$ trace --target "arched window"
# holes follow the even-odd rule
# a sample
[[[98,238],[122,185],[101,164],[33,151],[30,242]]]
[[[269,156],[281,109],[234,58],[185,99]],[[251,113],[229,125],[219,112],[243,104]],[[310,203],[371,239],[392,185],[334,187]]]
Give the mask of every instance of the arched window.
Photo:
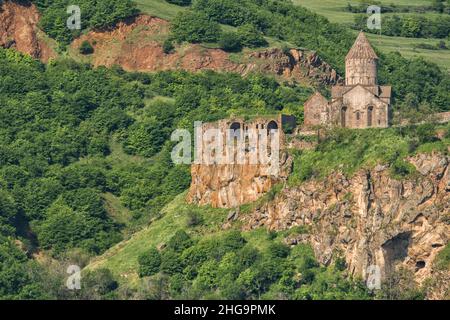
[[[271,130],[276,130],[278,129],[278,125],[276,121],[270,121],[267,126],[268,134],[269,134]]]
[[[240,135],[241,126],[240,123],[236,122],[235,122],[231,124],[230,129],[231,131],[232,129],[235,133]]]
[[[347,107],[343,107],[341,110],[341,125],[342,127],[346,127],[346,117]]]
[[[356,119],[359,123],[360,117],[360,113],[358,110],[356,113]]]
[[[367,110],[367,127],[372,127],[373,115],[373,106],[369,106]]]
[[[268,152],[268,156],[271,156],[272,152],[272,140],[273,138],[271,130],[278,130],[278,126],[277,122],[272,120],[268,123],[267,128],[268,142],[267,140],[268,146],[267,144]]]

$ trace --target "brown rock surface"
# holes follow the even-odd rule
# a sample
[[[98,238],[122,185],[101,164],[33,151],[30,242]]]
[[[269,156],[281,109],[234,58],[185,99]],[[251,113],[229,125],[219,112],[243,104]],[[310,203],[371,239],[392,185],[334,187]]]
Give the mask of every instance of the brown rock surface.
[[[178,46],[174,52],[168,54],[164,52],[162,44],[169,34],[170,23],[162,19],[145,15],[141,15],[118,23],[114,29],[92,31],[75,40],[71,46],[72,52],[76,52],[83,41],[88,40],[94,47],[94,52],[90,57],[92,63],[96,66],[102,65],[106,66],[119,65],[128,71],[186,70],[194,72],[204,70],[235,72],[244,75],[254,71],[272,74],[288,79],[314,84],[336,84],[342,80],[333,69],[319,58],[315,52],[306,52],[296,49],[286,53],[281,49],[271,48],[255,52],[244,52],[240,63],[232,61],[229,54],[221,49],[207,48],[197,44],[186,44],[182,46]]]
[[[45,62],[56,55],[53,51],[39,36],[41,32],[38,27],[39,15],[37,8],[32,4],[25,1],[16,2],[14,1],[6,1],[1,5],[0,12],[0,46],[8,48],[14,48],[19,51]]]
[[[280,182],[285,181],[291,170],[292,159],[283,151],[280,161],[281,166],[280,175],[274,177],[268,173],[268,167],[264,165],[242,164],[224,165],[226,164],[214,165],[199,165],[195,164],[191,165],[192,182],[187,196],[188,202],[222,208],[231,208],[255,201],[272,189],[273,186]]]
[[[421,283],[430,276],[434,278],[433,262],[437,254],[448,243],[450,236],[449,218],[450,214],[450,175],[449,171],[450,157],[438,154],[429,155],[421,154],[408,159],[418,170],[417,177],[400,181],[390,177],[388,167],[380,165],[370,170],[362,170],[350,178],[338,173],[323,181],[310,181],[296,187],[286,188],[279,193],[276,198],[249,215],[241,218],[245,223],[247,229],[263,226],[275,230],[283,230],[295,226],[309,226],[311,231],[299,239],[289,239],[290,244],[305,242],[311,243],[320,262],[328,264],[332,261],[334,253],[339,252],[344,254],[350,273],[365,277],[367,268],[371,265],[379,265],[384,276],[401,264],[414,272],[416,280]],[[442,293],[448,295],[449,273],[438,277],[448,285],[439,285],[447,289]]]

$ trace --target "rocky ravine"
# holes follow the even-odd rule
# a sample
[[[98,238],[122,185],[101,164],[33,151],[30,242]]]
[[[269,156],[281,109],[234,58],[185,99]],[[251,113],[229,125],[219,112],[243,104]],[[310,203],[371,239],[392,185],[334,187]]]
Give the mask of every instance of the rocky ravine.
[[[10,1],[6,1],[1,4],[0,2],[0,47],[14,48],[19,51],[46,62],[51,58],[57,56],[54,52],[42,39],[42,31],[40,31],[37,25],[39,20],[39,14],[37,8],[32,4],[28,3],[25,1],[18,2]]]
[[[408,159],[418,170],[417,178],[399,181],[390,177],[388,168],[380,165],[371,170],[361,170],[351,178],[347,178],[341,174],[335,174],[323,181],[311,181],[296,187],[283,189],[274,200],[261,206],[248,216],[241,217],[247,229],[265,226],[274,230],[283,230],[295,226],[309,226],[310,233],[287,239],[288,243],[293,245],[302,242],[311,243],[319,260],[326,265],[332,261],[334,253],[339,252],[344,255],[351,274],[366,277],[366,269],[371,265],[379,265],[384,276],[398,265],[403,265],[414,271],[416,280],[420,282],[433,275],[432,263],[438,252],[448,243],[450,235],[450,157],[437,154],[429,155],[422,154]],[[444,281],[443,296],[449,296],[450,274],[439,275]]]

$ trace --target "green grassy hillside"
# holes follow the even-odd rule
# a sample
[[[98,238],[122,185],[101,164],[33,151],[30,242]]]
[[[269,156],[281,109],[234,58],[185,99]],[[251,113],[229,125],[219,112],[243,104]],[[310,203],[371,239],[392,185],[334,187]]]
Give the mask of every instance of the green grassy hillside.
[[[164,0],[134,0],[138,7],[142,12],[147,14],[156,16],[164,19],[169,20],[173,19],[180,11],[186,10],[186,7],[179,6],[177,5],[171,4]]]
[[[372,35],[371,33],[369,36],[374,46],[384,52],[393,52],[397,51],[406,57],[423,57],[429,61],[434,62],[446,70],[450,72],[450,50],[432,50],[415,48],[421,44],[429,44],[435,47],[439,41],[438,39],[409,38]],[[327,0],[323,1],[309,0],[292,0],[295,4],[303,6],[328,18],[331,22],[349,25],[354,22],[355,14],[345,10],[348,3],[354,5],[358,4],[358,1],[336,0]],[[401,1],[395,1],[396,5],[421,6],[430,6],[432,1],[428,0],[417,0],[413,1],[403,0]],[[422,16],[431,17],[440,17],[445,15],[434,12],[427,12],[419,14]],[[381,0],[380,3],[388,5],[394,2],[390,0]],[[414,13],[394,13],[402,16],[409,16]],[[392,15],[393,13],[384,13],[381,18]]]

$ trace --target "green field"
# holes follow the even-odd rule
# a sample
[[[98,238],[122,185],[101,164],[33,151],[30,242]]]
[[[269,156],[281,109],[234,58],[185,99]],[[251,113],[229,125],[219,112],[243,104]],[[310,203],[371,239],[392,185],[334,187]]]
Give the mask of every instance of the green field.
[[[357,5],[359,1],[351,0],[323,0],[319,1],[313,0],[292,0],[294,4],[300,5],[310,9],[318,13],[327,17],[330,21],[338,23],[347,23],[353,21],[353,13],[345,11],[345,8],[349,2],[351,5]],[[396,5],[403,5],[416,6],[428,5],[432,2],[429,0],[398,0],[394,1],[390,0],[379,0],[377,1],[387,5],[391,4],[395,2]]]
[[[147,14],[156,16],[165,19],[169,20],[175,17],[178,12],[185,10],[185,8],[180,6],[174,5],[169,3],[164,0],[134,0],[138,4],[138,8],[143,12]]]
[[[373,45],[383,51],[386,52],[398,51],[406,57],[421,56],[428,60],[436,63],[446,70],[450,71],[450,50],[437,50],[415,49],[418,44],[427,44],[436,45],[439,40],[437,39],[410,38],[369,35]],[[324,0],[320,1],[312,0],[293,0],[294,3],[305,7],[328,18],[332,22],[344,24],[353,24],[354,14],[344,10],[348,3],[355,4],[359,2],[352,0]],[[398,5],[428,5],[432,2],[429,0],[398,0],[394,2]],[[432,12],[423,13],[430,17],[438,17],[439,14]],[[393,0],[382,0],[378,2],[386,4],[392,4]],[[397,15],[411,15],[416,13],[401,13]]]
[[[429,61],[435,62],[436,64],[450,72],[450,50],[439,50],[417,49],[413,47],[416,45],[422,43],[433,45],[437,44],[439,40],[435,39],[419,39],[399,37],[380,36],[378,35],[369,34],[368,37],[373,45],[374,46],[385,52],[399,51],[404,56],[409,58],[414,57],[423,57]]]

